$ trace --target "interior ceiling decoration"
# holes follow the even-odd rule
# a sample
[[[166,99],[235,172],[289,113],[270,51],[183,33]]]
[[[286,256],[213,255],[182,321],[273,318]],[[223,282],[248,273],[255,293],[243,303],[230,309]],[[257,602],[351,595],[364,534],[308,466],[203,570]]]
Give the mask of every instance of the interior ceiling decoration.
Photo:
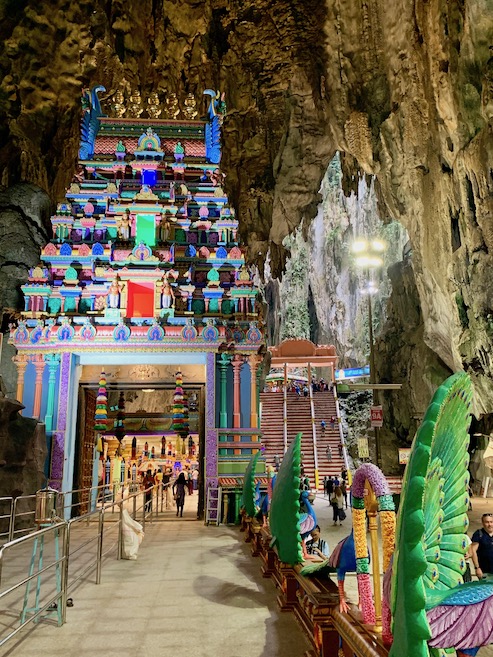
[[[26,201],[11,203],[22,182],[42,188],[53,202],[61,197],[75,170],[79,140],[80,100],[82,89],[103,83],[108,100],[118,89],[139,90],[144,100],[154,91],[162,99],[175,92],[182,105],[190,92],[200,102],[203,88],[224,90],[228,109],[223,128],[225,188],[237,211],[242,237],[249,247],[249,258],[261,268],[269,252],[272,273],[280,275],[286,256],[281,240],[304,219],[315,216],[321,179],[335,150],[341,151],[347,189],[361,172],[376,175],[381,214],[402,221],[411,237],[413,270],[423,318],[423,341],[449,369],[469,368],[481,393],[480,411],[492,411],[491,360],[493,333],[493,288],[491,283],[493,236],[493,151],[490,131],[493,111],[493,61],[489,47],[493,40],[493,15],[484,1],[346,0],[293,0],[289,3],[263,0],[143,0],[137,3],[120,0],[55,0],[49,3],[22,0],[2,4],[0,11],[0,181],[5,189],[0,226],[3,237],[0,258],[0,281],[1,291],[21,255],[5,253],[15,222],[28,223],[31,242],[37,243],[39,230]],[[32,250],[25,253],[25,269],[36,264]]]

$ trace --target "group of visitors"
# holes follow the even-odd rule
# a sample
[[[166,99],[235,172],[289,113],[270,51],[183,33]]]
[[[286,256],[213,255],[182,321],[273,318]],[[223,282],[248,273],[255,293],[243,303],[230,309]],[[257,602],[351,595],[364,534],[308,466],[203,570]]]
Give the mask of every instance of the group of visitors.
[[[153,490],[156,485],[161,485],[166,499],[166,508],[169,508],[170,492],[170,488],[177,508],[176,515],[182,517],[185,499],[185,494],[192,495],[194,491],[198,489],[198,479],[199,473],[197,468],[191,469],[188,466],[180,472],[175,480],[171,483],[173,472],[172,468],[166,468],[164,471],[160,468],[153,471],[149,468],[143,477],[141,484],[145,494],[145,512],[148,513],[152,511],[152,500]]]
[[[312,389],[313,392],[318,392],[331,391],[333,386],[332,382],[328,383],[326,382],[324,378],[321,378],[317,381],[314,376],[312,379],[311,383]]]
[[[287,384],[287,392],[295,392],[299,397],[303,396],[308,398],[309,391],[308,382],[305,383],[296,381]],[[331,391],[333,386],[332,382],[328,383],[322,378],[317,381],[313,376],[311,383],[312,392],[316,392]],[[264,392],[283,392],[283,387],[282,383],[272,383],[266,385],[264,388]]]

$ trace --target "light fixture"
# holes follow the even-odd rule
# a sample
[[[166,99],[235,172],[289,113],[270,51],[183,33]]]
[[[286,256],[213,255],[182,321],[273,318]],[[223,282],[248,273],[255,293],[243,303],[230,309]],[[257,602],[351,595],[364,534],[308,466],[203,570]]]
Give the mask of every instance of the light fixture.
[[[150,393],[155,392],[155,389],[153,388],[144,388],[143,387],[142,392],[146,393]]]

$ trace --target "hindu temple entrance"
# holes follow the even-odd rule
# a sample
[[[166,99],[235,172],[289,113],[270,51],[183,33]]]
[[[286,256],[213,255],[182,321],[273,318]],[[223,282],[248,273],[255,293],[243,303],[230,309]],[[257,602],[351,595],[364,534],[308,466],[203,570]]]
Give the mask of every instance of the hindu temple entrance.
[[[204,367],[199,365],[170,366],[108,366],[102,370],[97,366],[87,365],[82,367],[79,386],[75,449],[74,489],[87,488],[98,485],[131,482],[139,483],[147,470],[175,477],[181,470],[195,479],[194,490],[198,494],[194,501],[200,510],[203,506],[202,486],[204,445]],[[101,371],[104,371],[107,402],[107,429],[103,432],[96,431],[94,420],[101,381]],[[184,402],[181,415],[185,415],[185,433],[177,430],[177,378]],[[145,374],[148,378],[140,383],[138,377]]]

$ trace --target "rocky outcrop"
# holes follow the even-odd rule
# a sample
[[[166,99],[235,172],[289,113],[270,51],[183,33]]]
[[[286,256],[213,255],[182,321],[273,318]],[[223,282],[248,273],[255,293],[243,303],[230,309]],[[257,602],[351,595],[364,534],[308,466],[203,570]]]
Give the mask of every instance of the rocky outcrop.
[[[23,308],[23,301],[19,286],[27,282],[29,268],[39,264],[40,248],[45,245],[49,238],[45,227],[53,207],[48,194],[32,184],[19,183],[0,193],[0,297],[2,308],[13,310]]]
[[[447,370],[466,369],[475,377],[477,413],[490,413],[493,408],[492,366],[489,354],[493,345],[491,283],[493,160],[490,123],[493,117],[493,62],[488,47],[493,26],[493,16],[479,0],[411,2],[302,0],[285,3],[256,0],[185,0],[179,3],[148,1],[132,3],[115,0],[81,0],[77,4],[59,0],[45,5],[7,3],[0,11],[0,65],[2,72],[0,87],[0,182],[7,188],[26,181],[47,192],[52,201],[59,198],[75,169],[78,139],[79,98],[83,87],[103,83],[110,97],[121,85],[127,90],[139,88],[143,97],[157,90],[163,103],[170,90],[182,100],[191,91],[199,101],[203,87],[222,88],[226,93],[229,112],[224,124],[226,189],[239,214],[242,238],[249,244],[249,257],[262,268],[268,253],[273,274],[280,274],[287,256],[282,241],[302,220],[316,216],[321,180],[336,150],[341,152],[346,192],[357,186],[360,172],[374,175],[382,214],[402,223],[410,237],[417,304],[423,317],[421,340]],[[423,364],[418,363],[414,380],[420,379]]]
[[[18,412],[25,407],[16,400],[8,399],[0,394],[0,496],[15,497],[22,495],[31,495],[44,486],[46,480],[44,472],[44,467],[47,453],[46,440],[44,425],[34,419],[22,417]]]

